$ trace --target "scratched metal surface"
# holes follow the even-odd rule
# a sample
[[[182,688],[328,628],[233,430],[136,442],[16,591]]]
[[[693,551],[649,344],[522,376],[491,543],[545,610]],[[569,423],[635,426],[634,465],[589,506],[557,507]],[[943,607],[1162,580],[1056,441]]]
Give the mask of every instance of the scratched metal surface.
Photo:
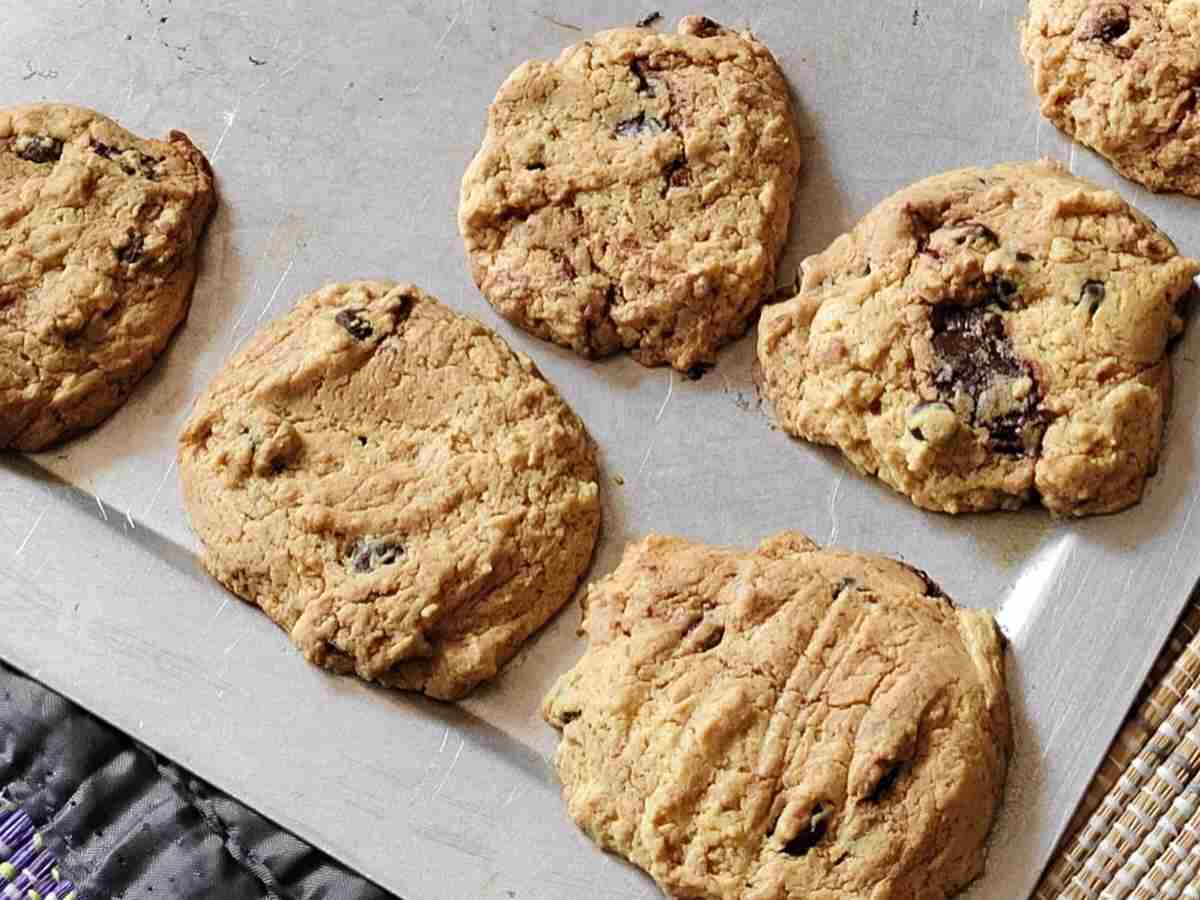
[[[1193,327],[1175,355],[1180,386],[1164,466],[1141,507],[1117,517],[1057,525],[1038,512],[954,520],[919,512],[880,486],[855,476],[834,454],[802,446],[771,429],[753,400],[751,337],[728,349],[716,370],[696,384],[619,359],[591,366],[500,323],[470,284],[454,225],[458,180],[480,138],[486,105],[509,70],[527,57],[550,57],[585,31],[637,19],[649,10],[643,2],[286,3],[1,1],[0,64],[5,104],[53,98],[97,106],[141,133],[183,128],[211,155],[223,200],[209,233],[190,323],[124,409],[96,433],[47,455],[0,459],[0,654],[407,898],[657,897],[644,876],[595,850],[567,821],[548,763],[555,735],[538,720],[538,698],[580,652],[573,607],[546,629],[498,680],[455,709],[368,687],[309,669],[266,619],[224,593],[198,570],[173,466],[174,438],[193,398],[240,341],[303,293],[330,280],[368,275],[413,280],[461,311],[480,317],[537,360],[587,422],[603,450],[606,524],[594,574],[610,571],[625,540],[655,530],[743,546],[781,528],[800,528],[822,541],[897,554],[930,570],[960,602],[998,608],[1012,642],[1010,672],[1020,746],[987,874],[973,896],[1008,900],[1026,895],[1200,572],[1196,477],[1200,454],[1200,336]],[[713,2],[702,11],[729,24],[752,27],[777,53],[801,102],[807,161],[784,278],[886,194],[942,168],[1051,154],[1135,199],[1193,253],[1200,252],[1198,204],[1135,190],[1039,120],[1016,49],[1015,25],[1023,0]],[[693,10],[664,2],[668,21]]]

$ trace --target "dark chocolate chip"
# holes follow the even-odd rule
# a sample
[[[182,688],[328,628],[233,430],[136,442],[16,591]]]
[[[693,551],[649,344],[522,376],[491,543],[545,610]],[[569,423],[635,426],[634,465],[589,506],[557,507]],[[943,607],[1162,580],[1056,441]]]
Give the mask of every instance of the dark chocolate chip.
[[[1018,295],[1019,289],[1017,283],[1011,279],[1003,277],[997,277],[990,280],[987,285],[987,296],[988,302],[1004,310],[1009,310],[1018,304],[1019,299]]]
[[[1030,254],[1023,251],[1019,251],[1016,255],[1017,260],[1022,263],[1029,263],[1033,261],[1034,257]]]
[[[559,718],[561,722],[564,726],[569,724],[580,718],[582,714],[581,710],[568,710],[562,712]]]
[[[394,564],[403,556],[405,551],[402,546],[391,542],[381,540],[359,541],[353,549],[351,556],[351,563],[353,570],[357,573],[368,573],[382,566]]]
[[[827,818],[824,814],[824,807],[818,802],[813,808],[808,825],[801,830],[799,834],[784,845],[783,852],[789,856],[800,857],[805,855],[820,843],[827,831]]]
[[[999,382],[1012,381],[1028,377],[1035,385],[1017,409],[1002,416],[980,421],[976,414],[972,420],[988,429],[992,450],[1009,455],[1022,455],[1028,451],[1025,438],[1027,430],[1039,424],[1037,382],[1031,367],[1015,356],[1000,315],[985,308],[940,304],[932,309],[933,348],[941,364],[932,379],[941,397],[953,406],[957,394],[967,394],[976,406],[984,393]]]
[[[1096,281],[1088,281],[1082,286],[1079,302],[1086,305],[1089,312],[1089,316],[1094,316],[1105,299],[1106,295],[1106,287],[1102,282]]]
[[[1129,9],[1122,3],[1108,3],[1091,8],[1080,21],[1078,32],[1079,39],[1087,41],[1100,41],[1111,44],[1129,31],[1131,24]]]
[[[139,232],[132,236],[127,244],[121,248],[117,255],[120,262],[130,265],[135,263],[141,259],[144,247],[144,237]]]
[[[362,435],[357,436],[357,441],[360,447],[366,447],[368,443],[368,439]]]
[[[526,165],[525,167],[527,171],[540,171],[545,170],[546,167],[544,163],[540,162],[533,162]]]
[[[622,138],[633,138],[645,135],[656,135],[667,131],[667,126],[659,119],[652,116],[648,117],[643,111],[635,116],[617,123],[614,130],[615,136]]]
[[[918,414],[929,408],[940,407],[953,411],[951,407],[946,403],[939,401],[924,401],[913,406],[908,413],[910,417]],[[918,440],[924,441],[925,437],[922,431],[919,427],[910,428],[910,434]]]
[[[725,630],[724,626],[719,626],[708,635],[700,643],[698,647],[698,652],[706,652],[718,647],[723,640],[725,634]]]
[[[364,316],[364,310],[349,308],[338,311],[334,320],[351,335],[355,340],[362,341],[372,336],[373,328],[371,324]]]
[[[948,596],[937,582],[932,579],[924,570],[905,563],[900,563],[903,567],[914,574],[922,580],[925,586],[925,596],[932,598],[949,600]]]
[[[630,62],[629,67],[631,72],[635,79],[637,86],[636,91],[643,96],[652,97],[657,96],[653,86],[646,77],[643,67],[643,59],[635,58]]]
[[[893,788],[903,771],[903,763],[895,763],[886,771],[865,798],[867,802],[878,803]]]
[[[713,20],[707,17],[701,17],[694,30],[694,34],[699,37],[704,38],[712,37],[718,35],[722,30],[722,26]]]
[[[35,136],[24,136],[17,139],[15,152],[18,157],[30,162],[42,164],[58,161],[61,157],[63,144],[61,140],[47,136],[39,135]]]
[[[89,145],[93,152],[106,159],[112,159],[120,154],[120,151],[115,148],[102,142],[92,139]]]
[[[695,364],[684,373],[686,378],[692,381],[698,381],[709,371],[714,368],[714,364],[701,362]]]
[[[636,27],[643,28],[647,28],[653,25],[662,19],[662,15],[661,12],[655,11],[645,16],[636,22]]]

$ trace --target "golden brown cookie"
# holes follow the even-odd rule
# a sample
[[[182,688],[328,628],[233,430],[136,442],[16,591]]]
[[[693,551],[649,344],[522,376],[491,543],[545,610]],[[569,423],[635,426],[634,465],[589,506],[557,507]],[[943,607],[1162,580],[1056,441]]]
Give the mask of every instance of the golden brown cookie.
[[[750,552],[709,547],[677,538],[651,537],[628,547],[617,571],[590,587],[585,607],[586,655],[554,688],[543,706],[548,721],[563,732],[556,762],[571,817],[600,845],[645,869],[671,897],[695,900],[894,900],[946,898],[981,873],[985,840],[1002,794],[1011,740],[1001,638],[990,614],[957,609],[922,572],[883,558],[818,547],[802,535],[784,532]]]
[[[1034,72],[1035,89],[1042,100],[1042,113],[1070,136],[1108,158],[1120,173],[1156,191],[1180,191],[1200,197],[1200,0],[1031,0],[1028,17],[1022,24],[1022,50]]]
[[[1117,195],[1045,162],[956,171],[920,182],[885,201],[821,254],[804,261],[798,295],[763,311],[757,344],[764,391],[785,430],[810,441],[836,446],[862,472],[876,476],[924,508],[952,513],[1004,509],[1039,501],[1057,515],[1074,516],[1118,511],[1137,502],[1158,460],[1172,383],[1167,343],[1182,330],[1181,307],[1200,265],[1179,255],[1171,241]]]
[[[172,131],[164,142],[139,138],[92,110],[49,104],[0,110],[0,368],[0,446],[35,451],[96,425],[119,407],[159,355],[187,313],[195,274],[197,244],[215,204],[214,180],[207,161],[182,132]]]
[[[770,52],[751,35],[728,30],[695,15],[681,20],[677,35],[634,27],[603,32],[563,52],[556,62],[527,62],[510,75],[490,108],[485,141],[463,179],[458,219],[475,281],[496,310],[520,327],[590,358],[626,349],[644,365],[668,364],[695,375],[714,360],[719,347],[743,333],[773,281],[777,258],[785,240],[801,156],[787,85]]]
[[[571,595],[589,564],[600,522],[596,459],[586,429],[527,357],[513,352],[494,333],[410,286],[357,281],[329,286],[302,299],[292,312],[262,330],[221,372],[201,397],[180,438],[179,461],[186,507],[203,544],[205,567],[231,591],[261,607],[315,664],[443,699],[455,699],[494,674]]]

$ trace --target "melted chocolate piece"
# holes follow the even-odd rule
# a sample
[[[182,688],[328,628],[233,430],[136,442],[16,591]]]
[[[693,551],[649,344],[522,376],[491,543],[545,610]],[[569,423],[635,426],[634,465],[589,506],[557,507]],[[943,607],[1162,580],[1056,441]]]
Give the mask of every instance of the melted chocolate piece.
[[[933,382],[941,397],[954,408],[958,397],[965,395],[970,398],[972,422],[989,430],[991,449],[1007,455],[1021,455],[1027,452],[1026,432],[1039,424],[1037,383],[1031,366],[1016,358],[1000,315],[981,307],[965,307],[942,304],[934,307],[931,313],[932,345],[941,367],[933,374]],[[998,416],[980,416],[979,403],[985,392],[1028,377],[1035,386],[1009,410]]]
[[[1080,22],[1078,36],[1081,40],[1111,43],[1117,40],[1129,31],[1131,24],[1129,9],[1125,5],[1118,3],[1109,3],[1090,9]]]
[[[60,139],[39,135],[19,138],[16,143],[15,152],[18,157],[27,161],[40,164],[55,162],[61,158],[63,143]]]
[[[644,112],[640,112],[635,117],[621,121],[615,126],[614,133],[617,138],[635,138],[644,136],[661,134],[667,130],[665,123],[653,116],[648,117]]]
[[[402,546],[386,541],[377,540],[373,541],[361,541],[355,545],[351,557],[351,563],[353,570],[357,573],[368,573],[382,566],[394,564],[403,556],[405,551]]]

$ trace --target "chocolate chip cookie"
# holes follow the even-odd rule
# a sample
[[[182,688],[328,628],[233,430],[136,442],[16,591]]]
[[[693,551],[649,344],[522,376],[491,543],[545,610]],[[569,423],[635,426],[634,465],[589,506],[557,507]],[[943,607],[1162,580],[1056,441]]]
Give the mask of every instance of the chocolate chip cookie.
[[[1200,197],[1200,0],[1031,0],[1028,19],[1022,23],[1022,51],[1034,71],[1035,88],[1042,101],[1042,112],[1064,132],[1108,158],[1121,174],[1156,191],[1179,191]]]
[[[948,897],[982,872],[985,839],[1002,794],[1012,739],[1001,640],[990,614],[957,609],[924,574],[887,559],[818,547],[800,534],[783,533],[751,552],[702,546],[679,538],[651,537],[628,548],[617,571],[588,589],[584,626],[590,642],[584,658],[558,682],[544,704],[545,718],[563,733],[555,761],[571,816],[598,844],[645,869],[669,896],[713,900],[779,900],[806,897],[870,900]]]
[[[262,330],[221,372],[201,397],[180,438],[179,461],[187,510],[204,546],[203,564],[228,589],[263,608],[314,664],[442,699],[455,699],[496,672],[571,595],[589,563],[600,523],[597,469],[593,446],[582,424],[527,357],[514,353],[490,330],[449,310],[412,286],[361,282],[328,286],[302,299],[291,313]]]
[[[518,326],[590,358],[627,349],[643,365],[668,364],[695,375],[715,360],[718,348],[742,334],[773,281],[776,262],[785,240],[801,154],[787,86],[770,52],[749,34],[730,31],[705,18],[683,18],[676,34],[662,34],[645,27],[608,30],[564,51],[555,62],[527,62],[509,76],[490,109],[484,143],[463,178],[458,220],[475,281],[495,309]]]
[[[1181,308],[1200,266],[1179,254],[1169,239],[1117,195],[1047,162],[955,171],[923,181],[888,199],[821,254],[804,261],[797,296],[763,310],[757,346],[764,390],[784,428],[809,441],[836,446],[862,472],[877,476],[924,508],[952,513],[1017,508],[1038,500],[1058,516],[1076,516],[1117,511],[1137,502],[1158,460],[1171,383],[1167,343],[1182,330]]]
[[[207,161],[182,132],[172,131],[164,142],[139,138],[94,111],[63,105],[36,105],[0,110],[0,361],[0,446],[35,452],[93,426],[117,409],[152,365],[187,314],[196,268],[197,244],[215,205],[213,178]]]

